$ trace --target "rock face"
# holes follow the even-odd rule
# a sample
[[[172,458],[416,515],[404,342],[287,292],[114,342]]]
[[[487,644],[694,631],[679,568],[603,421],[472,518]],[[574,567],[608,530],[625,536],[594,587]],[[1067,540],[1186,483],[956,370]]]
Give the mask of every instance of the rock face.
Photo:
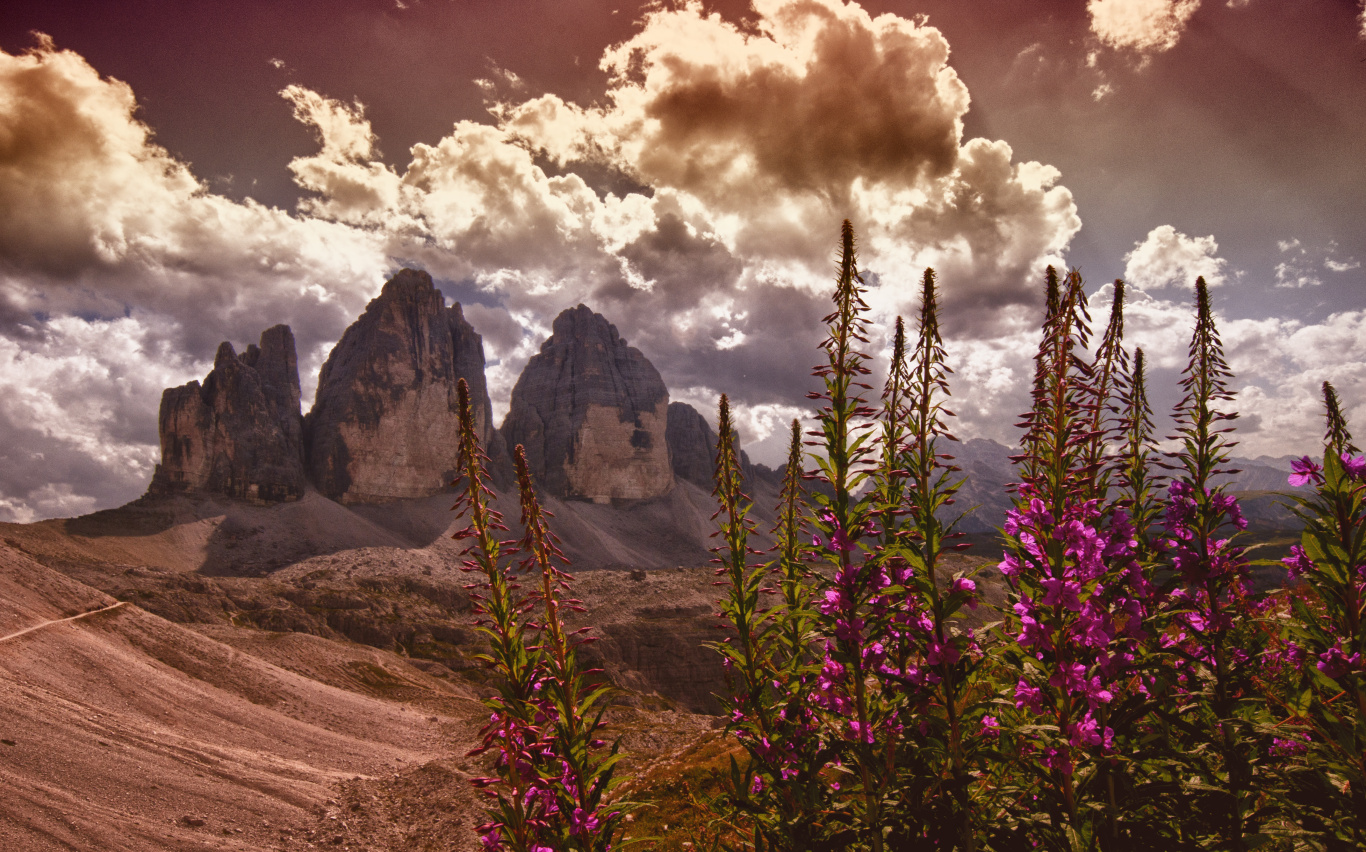
[[[714,477],[717,435],[705,417],[688,404],[680,402],[671,402],[668,407],[666,436],[675,476],[710,491],[714,486]]]
[[[507,481],[506,451],[490,420],[491,406],[486,388],[482,339],[466,322],[458,303],[448,309],[427,272],[404,269],[388,281],[360,318],[347,329],[321,369],[316,401],[306,420],[308,476],[322,493],[345,504],[427,496],[441,491],[454,477],[459,445],[457,383],[462,376],[469,383],[476,424],[485,451],[494,462],[495,477]]]
[[[691,482],[710,492],[714,487],[717,434],[706,418],[686,403],[672,402],[668,407],[667,437],[674,473],[677,478]],[[781,471],[775,471],[763,465],[753,464],[745,451],[740,448],[739,457],[741,472],[747,488],[752,489],[760,482],[776,487],[781,485],[782,478]]]
[[[667,493],[674,483],[667,438],[668,393],[656,368],[637,350],[628,346],[611,323],[581,304],[560,314],[554,322],[552,335],[527,365],[512,392],[509,414],[501,430],[507,446],[524,445],[532,473],[540,486],[558,497],[590,499],[596,502],[650,499]]]
[[[300,390],[294,341],[290,327],[279,325],[264,332],[259,346],[253,345],[239,358],[229,342],[220,344],[213,369],[202,385],[198,381],[164,391],[160,407],[159,427],[162,461],[156,468],[149,492],[162,494],[189,491],[214,493],[263,502],[293,501],[301,497],[306,486],[302,458],[302,421],[299,408]]]

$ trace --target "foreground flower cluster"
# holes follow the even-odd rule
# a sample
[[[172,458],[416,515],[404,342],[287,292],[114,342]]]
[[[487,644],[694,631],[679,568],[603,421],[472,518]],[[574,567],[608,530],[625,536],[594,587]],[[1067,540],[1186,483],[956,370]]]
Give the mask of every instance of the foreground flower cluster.
[[[717,847],[780,850],[1021,849],[1366,849],[1366,460],[1352,444],[1330,384],[1324,387],[1329,426],[1323,460],[1298,460],[1288,484],[1314,490],[1299,506],[1306,532],[1285,562],[1291,580],[1283,588],[1257,591],[1238,534],[1247,526],[1236,499],[1220,485],[1233,445],[1228,371],[1204,280],[1195,281],[1195,320],[1169,454],[1156,450],[1142,351],[1123,348],[1124,283],[1116,282],[1108,324],[1094,341],[1081,277],[1049,272],[1031,410],[1024,415],[1013,506],[1002,529],[1006,552],[977,577],[956,573],[953,497],[961,483],[949,453],[948,369],[938,333],[935,274],[927,269],[915,339],[898,320],[880,406],[869,400],[866,309],[852,228],[846,223],[821,377],[817,428],[801,438],[796,423],[774,554],[755,553],[723,397],[717,487],[730,636],[718,645],[731,676],[730,727],[750,759],[735,766],[715,840]],[[978,614],[981,583],[999,570],[1006,597],[995,616]],[[797,478],[803,458],[814,465],[808,495]]]
[[[869,400],[868,324],[852,226],[846,222],[816,401],[816,428],[804,434],[795,420],[771,551],[758,551],[727,398],[719,400],[716,472],[717,569],[727,636],[715,644],[727,674],[728,730],[746,756],[732,764],[726,793],[714,805],[713,833],[692,848],[779,850],[1349,850],[1366,849],[1366,458],[1354,445],[1331,384],[1323,384],[1327,423],[1323,456],[1297,459],[1287,484],[1307,491],[1297,506],[1305,531],[1286,559],[1269,563],[1289,578],[1281,588],[1257,587],[1238,535],[1248,524],[1223,484],[1233,442],[1230,379],[1204,279],[1195,281],[1195,319],[1169,453],[1157,450],[1142,350],[1123,347],[1124,283],[1115,281],[1110,317],[1095,341],[1081,277],[1048,270],[1041,338],[1000,559],[965,576],[953,498],[964,481],[952,463],[948,367],[939,331],[936,275],[926,270],[914,332],[898,319],[880,400]],[[519,451],[522,562],[503,552],[472,422],[461,434],[468,570],[480,573],[478,606],[500,689],[483,735],[498,775],[478,781],[495,800],[482,832],[485,848],[536,852],[621,847],[625,804],[611,800],[616,751],[598,739],[604,691],[591,687],[558,614],[569,582]],[[539,578],[539,591],[522,595],[512,572]],[[985,586],[1004,586],[1004,602],[986,606]]]

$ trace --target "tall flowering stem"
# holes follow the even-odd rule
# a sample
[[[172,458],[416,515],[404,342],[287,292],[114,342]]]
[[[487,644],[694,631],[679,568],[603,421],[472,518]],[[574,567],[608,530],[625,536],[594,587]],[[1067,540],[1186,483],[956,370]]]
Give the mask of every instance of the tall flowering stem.
[[[870,676],[884,661],[887,648],[877,639],[884,616],[880,595],[890,582],[884,572],[875,537],[876,488],[856,497],[870,473],[872,417],[878,413],[865,404],[867,357],[859,348],[866,344],[867,306],[863,299],[863,280],[858,271],[852,225],[846,219],[842,228],[842,247],[834,296],[835,310],[824,319],[830,331],[822,345],[828,361],[814,372],[825,381],[824,392],[810,395],[824,404],[818,412],[819,430],[812,433],[822,452],[816,455],[820,476],[829,485],[828,494],[817,492],[816,499],[821,508],[814,524],[819,555],[831,577],[825,581],[818,628],[826,639],[817,693],[812,698],[829,717],[843,752],[841,761],[852,775],[834,783],[855,787],[860,839],[876,852],[883,852],[883,796],[893,772],[895,741],[886,727],[889,717],[870,688]]]
[[[1091,487],[1090,497],[1105,499],[1111,470],[1106,464],[1107,443],[1122,426],[1112,417],[1117,411],[1111,399],[1123,398],[1124,385],[1127,378],[1128,358],[1122,344],[1124,323],[1123,316],[1125,286],[1123,280],[1114,281],[1110,316],[1091,365],[1091,381],[1087,384],[1088,397],[1085,403],[1088,432],[1083,470]]]
[[[529,603],[537,609],[538,622],[527,625],[537,631],[537,645],[532,649],[539,659],[532,702],[537,706],[542,746],[535,789],[547,818],[541,832],[542,843],[551,849],[584,852],[607,852],[620,832],[624,811],[607,807],[605,798],[612,788],[618,745],[604,753],[605,743],[598,739],[610,686],[589,680],[598,671],[581,669],[575,648],[587,640],[568,633],[560,614],[561,606],[583,612],[581,601],[568,597],[572,576],[558,566],[566,562],[538,500],[523,447],[518,445],[514,452],[524,533],[520,546],[523,574],[540,576],[540,589],[531,595]]]
[[[802,486],[803,462],[801,426],[795,418],[790,425],[789,451],[777,511],[778,520],[772,532],[777,560],[774,570],[778,576],[783,604],[777,616],[776,637],[778,661],[787,682],[796,683],[802,675],[803,668],[811,661],[813,610],[806,563],[807,548],[805,492]]]
[[[479,826],[486,849],[538,852],[545,847],[538,841],[548,824],[546,802],[539,794],[540,733],[541,709],[537,702],[540,655],[527,649],[525,611],[529,602],[517,592],[499,533],[507,531],[499,513],[490,506],[494,494],[488,486],[487,459],[478,442],[467,382],[462,378],[458,384],[460,440],[458,462],[463,488],[453,509],[469,521],[453,538],[470,542],[461,569],[483,576],[471,586],[474,611],[479,615],[478,629],[490,642],[490,652],[476,658],[496,674],[499,693],[485,702],[492,712],[481,732],[483,742],[473,755],[496,749],[495,766],[497,777],[476,779],[474,785],[486,789],[497,801],[488,808],[489,821]]]
[[[895,323],[892,353],[882,398],[882,408],[878,438],[879,462],[873,477],[877,494],[876,514],[881,525],[881,543],[884,553],[889,552],[895,547],[904,511],[903,504],[906,488],[907,472],[903,468],[908,429],[904,415],[906,410],[910,379],[907,371],[905,326],[902,317],[898,316]]]
[[[940,452],[943,441],[957,441],[946,427],[949,374],[938,322],[938,294],[934,270],[926,269],[923,279],[917,338],[908,371],[905,418],[907,447],[902,455],[908,483],[903,499],[910,521],[895,552],[900,558],[886,568],[895,583],[889,593],[901,599],[889,631],[898,649],[913,649],[913,655],[898,654],[901,670],[881,669],[889,689],[898,685],[906,691],[917,714],[903,721],[926,741],[918,750],[931,780],[918,805],[926,839],[965,850],[976,849],[977,841],[970,793],[979,758],[991,744],[996,719],[985,714],[975,686],[982,654],[973,628],[963,626],[964,609],[978,607],[976,581],[959,573],[949,576],[944,556],[960,547],[954,521],[942,519],[962,481],[949,456]],[[942,750],[929,747],[929,743],[944,743]]]
[[[1175,474],[1169,487],[1163,546],[1174,589],[1168,600],[1170,622],[1164,642],[1177,661],[1178,687],[1167,704],[1174,731],[1185,732],[1191,746],[1209,744],[1210,748],[1186,749],[1189,776],[1201,779],[1188,793],[1200,801],[1193,810],[1185,801],[1176,806],[1198,817],[1189,823],[1192,836],[1236,851],[1251,847],[1270,816],[1257,786],[1261,754],[1249,719],[1253,711],[1251,674],[1260,633],[1241,627],[1249,604],[1248,560],[1232,542],[1235,532],[1246,527],[1236,499],[1215,483],[1216,474],[1225,473],[1233,442],[1226,437],[1237,414],[1221,408],[1234,398],[1227,386],[1232,374],[1225,360],[1203,277],[1196,280],[1196,323],[1180,385],[1184,395],[1173,411],[1180,450],[1174,453]]]
[[[1291,722],[1272,747],[1296,757],[1285,770],[1291,785],[1291,801],[1303,825],[1318,827],[1317,838],[1324,848],[1366,848],[1366,458],[1354,447],[1332,385],[1325,381],[1323,389],[1328,425],[1322,467],[1306,456],[1295,463],[1290,485],[1314,487],[1313,495],[1301,500],[1297,513],[1305,524],[1300,543],[1284,561],[1292,575],[1303,582],[1304,593],[1292,597],[1296,618],[1290,621],[1286,656],[1301,664],[1301,675],[1291,706]]]
[[[753,849],[815,849],[828,796],[819,773],[824,764],[815,716],[803,698],[810,657],[804,648],[810,618],[800,573],[801,555],[793,539],[799,529],[798,491],[786,490],[787,516],[780,520],[780,566],[784,604],[766,609],[763,598],[774,591],[764,585],[771,564],[751,562],[751,557],[763,555],[748,544],[756,529],[748,516],[752,504],[745,493],[728,398],[722,394],[719,405],[715,490],[720,543],[716,549],[719,575],[728,592],[720,605],[732,635],[719,645],[731,698],[730,727],[751,758],[744,769],[732,761],[731,778],[734,801],[753,827]],[[788,486],[798,474],[788,471]]]
[[[1011,546],[999,568],[1011,584],[1011,629],[1019,631],[1004,658],[1015,672],[1016,752],[1027,764],[1039,761],[1038,784],[1025,783],[1017,801],[1034,803],[1015,813],[1013,823],[995,830],[1014,832],[1048,848],[1071,849],[1099,842],[1103,833],[1116,843],[1124,833],[1108,775],[1116,750],[1109,705],[1131,688],[1136,646],[1143,637],[1149,590],[1135,555],[1133,532],[1127,513],[1107,507],[1097,489],[1092,453],[1096,405],[1106,405],[1093,382],[1095,368],[1082,357],[1088,336],[1086,302],[1080,276],[1072,271],[1053,305],[1056,278],[1048,271],[1049,306],[1038,355],[1033,410],[1023,418],[1026,433],[1014,508],[1008,512],[1004,530]]]
[[[1117,477],[1118,504],[1130,513],[1140,560],[1147,565],[1153,558],[1152,531],[1161,513],[1161,502],[1157,494],[1162,479],[1151,464],[1158,454],[1154,441],[1154,426],[1146,389],[1146,363],[1144,350],[1137,348],[1118,395],[1122,408],[1120,427],[1121,447],[1115,462]]]

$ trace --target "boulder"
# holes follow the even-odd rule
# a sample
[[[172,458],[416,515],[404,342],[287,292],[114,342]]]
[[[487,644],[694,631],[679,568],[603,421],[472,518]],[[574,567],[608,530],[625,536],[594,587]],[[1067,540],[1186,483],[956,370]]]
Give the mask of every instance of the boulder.
[[[307,467],[310,478],[322,494],[344,503],[368,503],[433,495],[444,489],[455,477],[459,445],[457,382],[464,377],[470,386],[476,424],[484,449],[492,461],[498,481],[509,482],[507,454],[491,421],[491,405],[485,383],[482,338],[468,325],[458,304],[448,308],[428,273],[405,268],[390,279],[358,320],[348,328],[330,354],[320,373],[316,400],[306,420]]]
[[[163,392],[158,422],[162,460],[155,470],[148,493],[205,492],[267,503],[298,500],[305,489],[297,364],[292,331],[286,326],[276,326],[263,333],[260,346],[253,345],[239,358],[229,342],[220,344],[213,369],[202,384],[195,382]]]
[[[658,372],[644,356],[620,337],[614,325],[581,304],[560,314],[554,322],[552,335],[529,361],[512,391],[509,413],[501,430],[507,446],[524,445],[529,465],[538,484],[556,497],[588,499],[597,502],[652,499],[668,492],[674,483],[666,434],[668,393]]]

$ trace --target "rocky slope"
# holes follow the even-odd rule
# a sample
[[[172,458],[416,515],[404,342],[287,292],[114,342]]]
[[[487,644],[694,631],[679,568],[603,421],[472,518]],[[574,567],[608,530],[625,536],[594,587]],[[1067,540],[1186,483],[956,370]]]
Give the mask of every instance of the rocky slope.
[[[465,320],[458,304],[449,308],[427,273],[405,268],[392,278],[333,349],[321,371],[316,400],[306,420],[308,473],[321,493],[346,504],[426,496],[441,491],[453,478],[459,444],[457,384],[462,377],[469,383],[477,427],[489,455],[500,460],[506,455],[491,422],[491,408],[486,387],[482,341]]]
[[[555,496],[589,499],[597,502],[652,499],[666,494],[674,484],[667,439],[668,392],[658,372],[638,350],[629,346],[607,320],[581,304],[560,314],[554,322],[552,335],[528,363],[513,390],[509,413],[501,430],[507,446],[524,445],[533,475],[543,488]]]
[[[298,500],[306,487],[302,458],[302,424],[299,405],[300,391],[293,335],[288,326],[275,326],[262,334],[260,345],[252,345],[240,358],[227,341],[220,345],[213,369],[201,386],[198,381],[163,392],[158,423],[163,462],[156,467],[150,489],[155,495],[184,491],[208,492],[263,502]]]

